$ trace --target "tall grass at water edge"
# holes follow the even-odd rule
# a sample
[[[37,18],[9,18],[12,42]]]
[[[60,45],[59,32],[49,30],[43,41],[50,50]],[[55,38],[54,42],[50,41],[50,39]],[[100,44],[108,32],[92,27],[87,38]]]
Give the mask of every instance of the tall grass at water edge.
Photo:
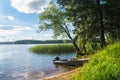
[[[74,46],[71,44],[48,44],[46,45],[39,45],[31,47],[29,50],[35,53],[62,53],[75,52]]]
[[[98,52],[98,53],[91,57],[90,61],[88,62],[90,63],[86,63],[80,70],[81,71],[79,71],[70,79],[73,80],[120,80],[120,42],[116,42],[118,43],[115,43],[109,46],[103,50]]]

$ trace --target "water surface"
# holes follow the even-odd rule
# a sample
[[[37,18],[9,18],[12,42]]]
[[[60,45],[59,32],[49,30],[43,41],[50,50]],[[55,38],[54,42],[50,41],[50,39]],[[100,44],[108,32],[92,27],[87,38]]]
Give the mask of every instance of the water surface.
[[[63,58],[74,58],[75,56],[75,54],[74,53],[64,54],[66,53],[52,54],[43,53],[45,54],[40,53],[42,54],[37,54],[33,53],[28,50],[31,46],[35,46],[33,45],[0,45],[0,80],[37,80],[46,76],[50,76],[49,75],[58,73],[63,72],[69,70],[69,68],[64,66],[55,66],[52,62],[53,59],[57,56],[59,56]]]

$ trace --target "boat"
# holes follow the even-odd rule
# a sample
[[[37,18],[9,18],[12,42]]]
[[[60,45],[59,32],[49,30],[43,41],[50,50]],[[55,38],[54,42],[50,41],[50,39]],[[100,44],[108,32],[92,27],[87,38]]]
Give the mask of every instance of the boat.
[[[53,63],[56,64],[62,65],[75,66],[81,66],[85,63],[88,62],[89,58],[83,58],[81,59],[70,60],[66,59],[57,60],[53,60]]]

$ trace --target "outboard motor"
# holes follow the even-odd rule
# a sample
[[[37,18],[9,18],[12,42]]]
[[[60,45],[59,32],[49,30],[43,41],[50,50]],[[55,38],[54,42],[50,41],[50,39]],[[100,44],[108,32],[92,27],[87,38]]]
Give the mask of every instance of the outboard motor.
[[[56,60],[60,60],[60,58],[58,56],[54,59]]]

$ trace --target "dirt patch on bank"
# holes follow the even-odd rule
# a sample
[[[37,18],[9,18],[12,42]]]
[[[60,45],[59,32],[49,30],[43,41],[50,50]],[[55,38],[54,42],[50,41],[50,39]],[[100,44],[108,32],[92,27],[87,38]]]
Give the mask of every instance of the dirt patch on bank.
[[[45,78],[39,80],[69,80],[71,76],[72,76],[79,70],[81,69],[79,68],[72,70],[67,72],[61,73],[57,75],[52,76]]]

